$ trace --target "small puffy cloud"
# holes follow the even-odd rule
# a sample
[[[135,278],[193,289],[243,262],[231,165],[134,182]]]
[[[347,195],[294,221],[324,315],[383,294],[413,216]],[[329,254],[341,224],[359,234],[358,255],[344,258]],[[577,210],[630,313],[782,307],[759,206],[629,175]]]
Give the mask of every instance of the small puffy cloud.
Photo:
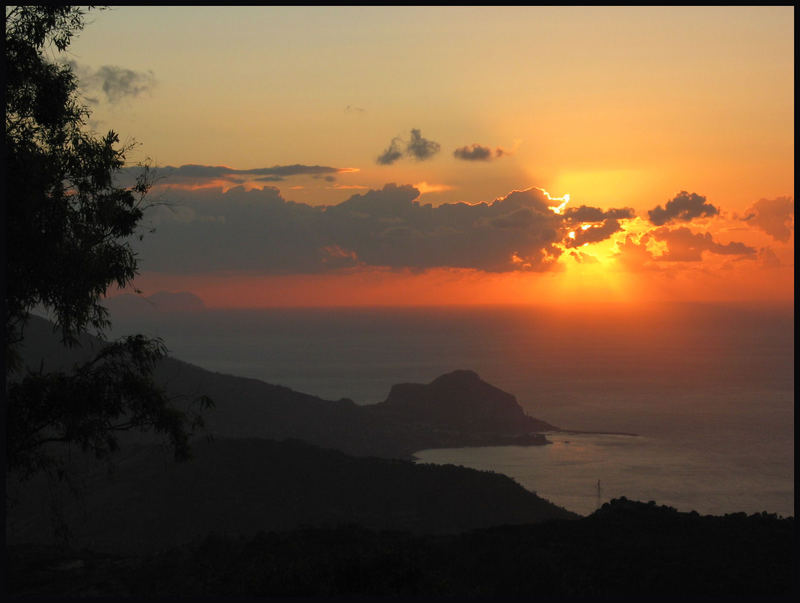
[[[390,165],[404,156],[412,158],[418,161],[423,161],[430,158],[440,151],[441,145],[434,141],[424,138],[419,129],[411,129],[410,138],[407,142],[399,137],[393,138],[389,146],[376,160],[379,165]]]
[[[464,146],[456,149],[453,154],[455,158],[467,161],[490,161],[495,158],[499,158],[509,154],[509,152],[499,147],[493,150],[489,147],[475,143],[470,146]]]
[[[578,247],[587,244],[599,242],[605,240],[613,234],[623,229],[617,219],[605,219],[600,225],[594,225],[585,229],[577,229],[573,231],[574,237],[565,238],[565,245],[568,247]]]
[[[757,250],[740,242],[731,242],[724,245],[714,241],[710,233],[695,233],[685,227],[670,229],[666,227],[661,227],[651,232],[655,240],[665,242],[667,246],[667,252],[655,258],[664,261],[677,261],[681,262],[702,260],[702,253],[706,251],[714,254],[725,255],[756,256]]]
[[[85,95],[85,99],[92,104],[98,104],[99,100],[97,96],[101,91],[109,103],[117,103],[126,98],[138,96],[145,92],[150,92],[157,83],[153,71],[142,72],[122,67],[111,65],[104,65],[95,70],[87,66],[81,65],[74,61],[66,62],[77,76]]]
[[[150,91],[155,84],[156,80],[152,71],[144,72],[138,72],[128,69],[110,65],[104,65],[97,70],[96,77],[100,80],[102,89],[109,101],[114,103],[128,96],[137,96],[143,92]]]
[[[672,222],[681,221],[688,222],[695,218],[706,217],[710,217],[719,214],[719,209],[711,204],[706,202],[706,198],[697,194],[681,191],[676,197],[666,203],[665,208],[660,205],[648,212],[649,219],[654,225],[659,226]]]
[[[794,208],[792,199],[788,197],[780,197],[775,199],[762,199],[755,203],[749,208],[743,220],[765,232],[778,242],[787,243],[791,238],[794,222]]]
[[[453,154],[458,159],[470,161],[488,161],[492,159],[492,149],[488,147],[477,144],[474,144],[470,146],[466,146],[456,149]]]
[[[411,138],[406,149],[406,154],[419,161],[426,160],[440,151],[440,144],[434,141],[423,138],[419,129],[411,129]]]
[[[621,220],[634,218],[636,212],[631,208],[614,208],[606,210],[596,207],[582,205],[578,207],[569,207],[563,210],[564,224],[569,233],[564,240],[564,245],[568,248],[578,247],[587,244],[595,243],[605,240],[615,233],[622,230]]]
[[[395,137],[391,142],[389,146],[376,160],[379,165],[391,165],[403,156],[402,146],[402,141],[399,137]]]

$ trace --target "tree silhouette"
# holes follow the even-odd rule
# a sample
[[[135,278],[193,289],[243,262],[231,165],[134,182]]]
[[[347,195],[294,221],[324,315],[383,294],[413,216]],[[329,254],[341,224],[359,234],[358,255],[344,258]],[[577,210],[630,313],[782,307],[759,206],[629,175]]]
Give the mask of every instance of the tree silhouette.
[[[137,272],[137,258],[131,246],[150,186],[146,168],[131,189],[115,185],[114,176],[124,166],[127,147],[119,145],[118,135],[112,131],[100,137],[87,130],[88,109],[80,103],[77,79],[70,67],[47,58],[66,50],[73,36],[83,29],[86,10],[72,6],[6,6],[5,48],[6,98],[5,164],[6,258],[5,327],[7,450],[8,468],[29,476],[56,463],[47,445],[54,442],[74,442],[102,457],[116,449],[118,431],[133,429],[154,429],[168,437],[178,458],[187,458],[192,429],[201,424],[199,415],[191,416],[172,407],[169,398],[152,380],[152,369],[166,351],[162,342],[135,335],[113,343],[73,371],[46,374],[23,369],[18,349],[32,308],[43,307],[53,315],[64,344],[77,345],[80,335],[91,329],[100,336],[110,323],[101,299],[111,285],[129,286]],[[209,407],[210,399],[200,398],[201,406]]]

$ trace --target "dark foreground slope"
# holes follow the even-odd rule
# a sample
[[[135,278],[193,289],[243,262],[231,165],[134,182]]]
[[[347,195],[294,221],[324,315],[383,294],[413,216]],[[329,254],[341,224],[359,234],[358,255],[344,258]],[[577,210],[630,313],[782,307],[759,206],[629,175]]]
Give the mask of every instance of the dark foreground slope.
[[[331,526],[354,523],[373,529],[409,530],[414,532],[445,533],[506,524],[521,524],[554,519],[574,519],[578,516],[540,498],[504,475],[452,466],[418,465],[409,461],[356,457],[294,441],[280,442],[256,439],[221,440],[196,442],[194,459],[178,464],[157,447],[130,448],[110,475],[103,465],[86,461],[80,473],[81,500],[77,500],[61,483],[59,492],[43,478],[22,488],[9,479],[9,493],[15,503],[8,512],[7,538],[10,543],[53,543],[53,499],[72,534],[71,545],[102,551],[152,552],[200,539],[210,532],[249,537],[260,530],[286,530],[304,526]]]
[[[263,532],[243,540],[211,535],[202,542],[143,557],[117,557],[77,551],[12,547],[10,558],[10,593],[42,594],[187,595],[449,595],[537,599],[554,597],[627,598],[634,600],[787,600],[793,589],[796,562],[794,520],[764,515],[702,516],[622,499],[610,502],[592,516],[576,521],[557,520],[533,525],[500,527],[457,534],[433,536],[408,532],[378,532],[351,525],[330,529],[306,528],[283,533]]]

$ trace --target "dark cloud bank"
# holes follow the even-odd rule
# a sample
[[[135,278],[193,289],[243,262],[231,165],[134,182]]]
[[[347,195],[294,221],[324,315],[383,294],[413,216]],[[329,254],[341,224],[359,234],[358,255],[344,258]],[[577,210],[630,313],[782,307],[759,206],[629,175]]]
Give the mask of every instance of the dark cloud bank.
[[[170,206],[151,207],[146,217],[156,226],[156,233],[146,236],[140,247],[143,269],[172,272],[200,272],[231,270],[252,271],[268,274],[291,273],[317,273],[360,266],[423,269],[439,267],[468,268],[497,272],[516,270],[544,271],[550,269],[564,250],[556,244],[563,243],[577,216],[586,216],[598,225],[586,239],[601,240],[619,229],[619,220],[634,215],[630,209],[601,210],[584,206],[565,216],[555,214],[547,207],[552,203],[538,188],[515,192],[493,202],[470,205],[464,203],[444,204],[437,207],[417,202],[419,191],[411,186],[386,185],[383,189],[355,195],[339,205],[313,206],[284,200],[275,188],[246,191],[240,186],[223,193],[218,189],[168,191]]]
[[[568,207],[559,215],[548,208],[553,203],[539,188],[515,191],[491,203],[452,203],[435,206],[418,202],[419,191],[412,186],[388,184],[381,189],[354,195],[339,205],[315,206],[285,200],[275,187],[247,191],[239,185],[224,193],[218,188],[187,190],[175,188],[164,191],[163,202],[149,209],[145,219],[157,229],[138,244],[143,270],[182,273],[245,271],[261,274],[321,273],[367,266],[397,269],[464,268],[491,272],[551,270],[563,252],[607,239],[623,229],[624,221],[635,217],[631,208]],[[703,252],[752,258],[757,250],[741,243],[718,244],[709,233],[696,233],[685,227],[660,226],[643,235],[637,242],[629,236],[621,248],[620,258],[633,267],[662,261],[685,262],[701,260]],[[298,165],[244,170],[216,166],[184,166],[170,169],[185,178],[214,178],[239,174],[263,177],[281,177],[297,173],[327,174],[337,168]],[[675,199],[689,199],[689,206],[674,203],[652,211],[671,213],[674,219],[688,221],[687,215],[707,215],[703,197],[681,193]],[[656,257],[645,248],[650,239],[666,243],[667,251]]]

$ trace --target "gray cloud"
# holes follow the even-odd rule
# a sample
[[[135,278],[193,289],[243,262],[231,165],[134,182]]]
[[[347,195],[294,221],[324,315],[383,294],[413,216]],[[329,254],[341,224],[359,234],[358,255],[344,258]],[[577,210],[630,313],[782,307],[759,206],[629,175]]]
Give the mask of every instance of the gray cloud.
[[[602,241],[623,229],[620,220],[633,218],[636,214],[632,208],[614,208],[607,210],[590,206],[583,205],[578,207],[566,208],[563,213],[566,226],[574,231],[574,238],[565,238],[565,246],[569,248]],[[589,224],[590,228],[580,228],[580,226]]]
[[[441,145],[434,141],[424,138],[419,129],[411,129],[409,141],[405,141],[399,137],[393,138],[389,146],[376,160],[377,163],[383,165],[390,165],[404,156],[412,158],[418,161],[423,161],[428,159],[440,151]]]
[[[390,165],[401,158],[402,158],[403,154],[401,147],[402,141],[399,137],[395,137],[391,142],[389,146],[376,160],[380,165]]]
[[[794,207],[791,197],[781,197],[774,199],[762,199],[752,205],[743,220],[765,232],[777,241],[785,243],[789,241],[792,235],[794,219]]]
[[[565,218],[577,222],[600,222],[609,219],[632,219],[635,215],[633,208],[617,208],[604,211],[596,207],[582,205],[578,207],[569,207],[565,209],[564,214]]]
[[[492,159],[492,149],[478,144],[472,144],[474,145],[457,148],[453,153],[455,158],[471,161],[488,161]]]
[[[470,146],[464,146],[456,149],[453,153],[455,158],[468,161],[490,161],[494,158],[500,158],[509,153],[498,146],[494,151],[489,147],[475,143]]]
[[[440,144],[434,141],[423,138],[419,129],[411,129],[411,138],[406,149],[406,154],[419,161],[426,160],[440,151]]]
[[[624,243],[619,244],[619,252],[614,256],[631,271],[657,271],[662,270],[657,263],[666,261],[675,262],[700,262],[704,252],[728,256],[738,256],[738,259],[756,259],[760,257],[764,263],[765,249],[760,253],[754,248],[740,242],[733,242],[722,244],[715,241],[710,233],[695,233],[685,227],[674,228],[660,227],[642,235],[637,243],[632,235],[627,235]],[[656,255],[646,248],[651,239],[667,243],[667,250],[662,254]]]
[[[622,229],[621,225],[617,219],[612,218],[603,221],[602,224],[585,229],[575,229],[575,237],[566,239],[564,244],[568,247],[578,247],[588,243],[589,244],[603,241]]]
[[[348,170],[327,166],[295,164],[291,165],[278,165],[270,167],[247,169],[237,169],[224,166],[211,166],[192,164],[177,166],[166,166],[151,169],[151,174],[157,185],[192,185],[196,186],[221,179],[231,185],[241,184],[248,180],[263,182],[278,182],[293,176],[304,176],[334,178],[333,175]],[[135,167],[126,167],[121,170],[121,184],[127,186],[141,172],[141,168]]]
[[[659,226],[672,222],[679,221],[690,221],[695,218],[713,216],[719,214],[719,209],[711,204],[706,202],[706,198],[697,194],[681,191],[676,197],[666,203],[664,208],[659,205],[648,213],[650,220],[654,225]]]
[[[100,91],[105,95],[105,99],[111,103],[117,103],[126,98],[138,96],[145,92],[150,92],[157,82],[153,71],[141,72],[113,65],[104,65],[95,70],[87,66],[81,65],[74,61],[67,61],[78,78],[86,100],[92,104],[98,104],[100,99],[96,96]]]
[[[335,206],[314,206],[286,201],[275,188],[246,191],[239,186],[222,193],[219,189],[171,190],[165,198],[172,208],[155,207],[147,217],[157,230],[137,243],[143,270],[182,273],[203,273],[211,271],[247,271],[266,274],[295,273],[318,273],[361,266],[373,266],[419,270],[438,267],[469,268],[494,272],[517,271],[544,271],[552,269],[563,250],[560,246],[565,236],[564,218],[548,209],[550,202],[538,188],[514,192],[492,202],[473,205],[456,203],[434,206],[418,202],[419,191],[413,187],[389,184],[381,189],[358,194]]]
[[[223,193],[218,187],[192,190],[177,188],[165,189],[160,198],[170,206],[153,208],[146,217],[157,231],[139,244],[143,270],[174,272],[245,271],[268,274],[291,273],[317,273],[362,266],[374,266],[422,270],[438,267],[469,268],[493,272],[520,271],[544,271],[552,269],[565,248],[603,240],[622,228],[618,220],[632,216],[632,210],[605,210],[583,206],[572,215],[595,218],[593,227],[570,239],[566,234],[575,228],[573,219],[550,211],[551,200],[539,189],[516,190],[490,203],[452,203],[435,206],[419,203],[419,191],[413,186],[388,184],[384,188],[354,195],[338,205],[314,206],[284,200],[277,189],[268,187],[247,191],[239,185]],[[184,166],[186,174],[219,177],[230,173],[231,169],[211,166]]]
[[[656,240],[667,242],[667,252],[654,259],[669,261],[701,261],[703,251],[721,255],[732,255],[755,256],[757,250],[740,242],[731,242],[724,245],[714,241],[710,233],[694,233],[689,228],[683,227],[672,229],[662,227],[652,231],[652,235]]]
[[[110,102],[115,103],[125,97],[131,96],[135,97],[143,92],[150,91],[156,82],[155,77],[152,71],[144,72],[138,72],[128,69],[110,65],[105,65],[97,69],[96,76],[101,82],[101,88]]]

